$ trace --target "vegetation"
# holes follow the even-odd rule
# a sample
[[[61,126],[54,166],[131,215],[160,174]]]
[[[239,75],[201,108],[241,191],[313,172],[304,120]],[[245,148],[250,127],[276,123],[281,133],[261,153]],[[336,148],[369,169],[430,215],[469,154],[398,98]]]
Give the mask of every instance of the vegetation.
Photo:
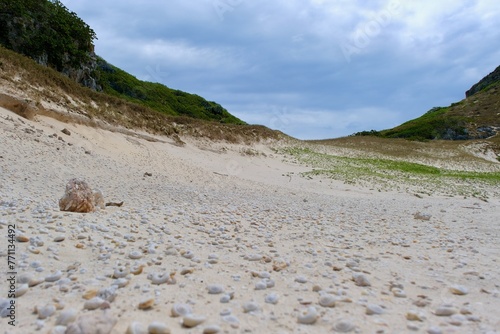
[[[466,118],[459,116],[455,116],[449,115],[449,108],[434,107],[422,116],[416,119],[404,123],[392,129],[381,131],[380,136],[387,138],[402,138],[421,141],[439,139],[467,139],[467,130],[465,126],[467,122]]]
[[[169,115],[183,115],[199,119],[217,121],[222,123],[239,124],[245,123],[232,115],[225,109],[217,103],[207,101],[200,96],[169,88],[161,84],[142,81],[122,70],[109,64],[103,58],[98,58],[99,83],[102,87],[104,92],[153,109]]]
[[[95,32],[73,12],[69,11],[60,1],[36,0],[0,0],[0,43],[4,46],[54,68],[60,72],[66,67],[76,67],[89,60],[89,52],[93,50],[93,43],[96,38]]]
[[[479,197],[483,199],[500,194],[490,194],[481,191],[481,186],[496,186],[500,184],[500,171],[482,172],[442,168],[414,162],[377,157],[371,158],[338,156],[331,154],[317,152],[318,145],[312,148],[304,147],[288,147],[279,151],[287,156],[290,161],[308,165],[313,170],[300,174],[308,178],[320,176],[342,181],[348,184],[355,184],[372,187],[377,187],[380,191],[411,190],[420,193],[435,193],[453,196],[458,195]]]
[[[244,124],[244,122],[235,117],[217,103],[208,101],[197,95],[187,93],[169,88],[161,84],[141,81],[124,71],[109,64],[101,58],[97,57],[93,54],[93,43],[96,38],[95,32],[73,12],[69,11],[60,1],[38,0],[0,0],[0,43],[6,47],[31,58],[60,72],[69,73],[72,69],[77,71],[85,67],[87,75],[91,77],[90,81],[95,89],[102,88],[106,93],[163,113],[167,115],[182,115],[205,120],[213,120],[221,123]]]

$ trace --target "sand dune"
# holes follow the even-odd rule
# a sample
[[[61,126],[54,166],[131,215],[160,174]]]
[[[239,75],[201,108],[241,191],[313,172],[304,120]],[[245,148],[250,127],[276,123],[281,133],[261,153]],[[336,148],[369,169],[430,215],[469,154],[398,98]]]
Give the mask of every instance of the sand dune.
[[[8,269],[8,242],[2,242],[1,315],[9,315],[9,272],[14,271],[19,297],[15,299],[15,327],[8,316],[1,319],[1,333],[96,333],[101,325],[101,333],[148,333],[186,333],[323,333],[342,332],[365,333],[499,333],[500,281],[499,198],[492,198],[487,202],[472,198],[430,196],[423,199],[401,192],[380,192],[322,179],[307,180],[296,175],[309,167],[284,162],[270,147],[279,143],[251,147],[190,140],[183,148],[163,136],[148,140],[139,133],[131,135],[78,125],[62,123],[40,115],[33,121],[27,120],[0,108],[0,230],[3,240],[8,240],[9,226],[16,224],[15,270]],[[101,189],[106,201],[124,202],[123,207],[111,207],[86,214],[60,212],[58,204],[68,180],[75,177],[85,179],[93,189]],[[66,127],[70,135],[61,132]]]

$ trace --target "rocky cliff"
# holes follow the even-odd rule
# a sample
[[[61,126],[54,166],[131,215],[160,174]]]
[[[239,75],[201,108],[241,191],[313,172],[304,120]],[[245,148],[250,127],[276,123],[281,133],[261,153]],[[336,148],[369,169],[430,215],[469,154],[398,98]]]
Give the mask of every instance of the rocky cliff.
[[[500,82],[500,66],[498,66],[495,70],[481,80],[470,88],[466,93],[466,97],[469,97],[473,95],[487,87],[495,83]]]

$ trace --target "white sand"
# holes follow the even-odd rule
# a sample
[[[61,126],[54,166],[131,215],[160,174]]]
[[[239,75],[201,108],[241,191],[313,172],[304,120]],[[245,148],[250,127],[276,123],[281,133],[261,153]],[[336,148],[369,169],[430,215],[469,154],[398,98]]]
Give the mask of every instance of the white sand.
[[[103,316],[118,320],[110,333],[124,333],[134,321],[146,327],[154,321],[162,322],[173,333],[199,333],[215,324],[222,333],[330,333],[344,325],[357,333],[500,333],[500,252],[499,197],[485,202],[473,198],[439,197],[418,198],[409,194],[393,192],[381,193],[325,180],[307,180],[296,175],[308,167],[287,164],[266,145],[252,147],[259,155],[240,154],[246,147],[189,141],[185,147],[176,147],[171,139],[158,137],[158,142],[78,125],[65,124],[40,116],[32,123],[0,107],[0,229],[2,241],[7,239],[7,225],[15,223],[18,234],[31,238],[30,242],[16,244],[17,279],[43,279],[60,270],[61,279],[34,285],[16,301],[16,327],[8,325],[9,318],[0,319],[0,333],[65,333],[65,327],[55,327],[57,318],[74,310],[77,315]],[[68,180],[74,177],[85,179],[91,187],[102,191],[107,202],[124,201],[124,205],[86,214],[60,212],[58,204]],[[84,310],[85,292],[109,288],[118,282],[129,283],[116,290],[116,299],[102,306],[107,310]],[[191,329],[181,327],[182,319],[170,316],[174,303],[188,304],[196,315],[206,317],[206,321]],[[7,298],[7,242],[1,241],[1,298]],[[122,281],[112,277],[116,267],[129,267],[144,264],[142,274],[130,274]],[[153,285],[148,275],[175,272],[176,284]],[[299,324],[297,318],[312,305],[319,314],[314,324]],[[322,307],[318,301],[325,294],[333,295],[334,307]],[[358,286],[352,278],[360,273],[370,281],[370,286]],[[207,286],[220,283],[225,293],[209,295]],[[449,305],[451,316],[437,316],[435,311],[443,305]],[[242,305],[253,300],[258,306],[258,310],[245,313]],[[43,321],[33,310],[49,313],[52,304],[58,309]],[[450,288],[456,285],[466,287],[466,295],[453,295]],[[138,310],[139,303],[154,299],[154,306],[148,310]],[[265,303],[265,297],[273,293],[278,296],[277,304]],[[429,220],[414,219],[416,212],[430,216]],[[235,293],[227,304],[220,301],[227,293]],[[141,253],[141,259],[131,259],[129,254]],[[72,131],[70,136],[60,133],[64,127]],[[368,315],[367,309],[384,313]],[[398,288],[405,297],[395,297]],[[256,291],[256,286],[270,286]],[[53,241],[59,235],[64,241]]]

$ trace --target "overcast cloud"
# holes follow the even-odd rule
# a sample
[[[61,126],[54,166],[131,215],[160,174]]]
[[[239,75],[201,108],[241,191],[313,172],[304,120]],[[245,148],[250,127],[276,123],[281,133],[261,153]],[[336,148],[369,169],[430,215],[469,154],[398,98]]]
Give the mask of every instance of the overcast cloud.
[[[389,128],[421,115],[434,106],[445,106],[464,98],[464,92],[472,85],[500,65],[500,2],[496,0],[416,0],[273,0],[154,0],[149,1],[113,0],[62,0],[64,4],[90,25],[97,32],[96,53],[111,63],[144,80],[160,82],[170,87],[197,94],[221,104],[230,112],[248,123],[262,124],[302,139],[330,138],[348,135],[358,131]]]

